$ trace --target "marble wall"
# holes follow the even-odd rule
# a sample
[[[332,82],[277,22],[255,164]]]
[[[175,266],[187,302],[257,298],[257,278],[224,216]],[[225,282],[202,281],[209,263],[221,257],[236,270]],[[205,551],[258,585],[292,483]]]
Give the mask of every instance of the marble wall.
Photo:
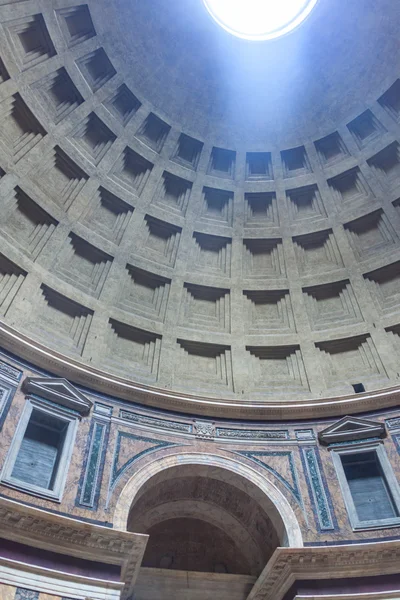
[[[214,421],[147,409],[125,401],[81,390],[94,404],[91,414],[83,417],[79,423],[77,435],[61,503],[37,497],[2,484],[0,488],[1,495],[58,513],[112,527],[121,493],[133,476],[140,472],[157,473],[157,464],[163,459],[190,461],[190,455],[201,456],[212,465],[213,460],[225,461],[228,471],[233,463],[238,472],[227,473],[233,482],[244,473],[256,473],[260,480],[273,485],[290,508],[298,523],[305,545],[347,543],[378,539],[395,538],[400,535],[400,527],[356,532],[352,530],[329,449],[318,442],[318,433],[339,419],[329,419],[312,422],[248,422]],[[21,364],[3,353],[0,365],[0,386],[8,391],[8,401],[3,401],[0,468],[4,462],[26,400],[20,384],[26,376],[44,376],[31,366]],[[368,418],[385,425],[386,435],[383,444],[394,472],[400,479],[400,412],[395,410],[368,414]]]
[[[16,587],[0,583],[0,596],[2,600],[74,600],[72,599],[62,598],[61,596],[57,596],[31,590],[24,588]]]

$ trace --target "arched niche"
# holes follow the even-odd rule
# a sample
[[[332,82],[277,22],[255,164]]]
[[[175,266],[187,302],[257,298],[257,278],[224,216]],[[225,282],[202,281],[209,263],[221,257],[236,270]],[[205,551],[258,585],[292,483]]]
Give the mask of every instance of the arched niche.
[[[176,536],[175,545],[184,544],[185,528],[192,528],[204,537],[208,532],[225,548],[224,553],[229,555],[231,545],[235,546],[245,571],[252,575],[259,574],[277,546],[303,547],[303,542],[300,527],[294,512],[288,501],[273,483],[253,469],[229,458],[212,455],[190,453],[172,455],[154,460],[134,473],[123,489],[117,502],[114,515],[114,528],[150,534],[148,554],[149,565],[155,567],[153,554],[159,551],[162,544],[159,540],[157,550],[153,546],[156,540],[167,539],[173,530]],[[169,552],[165,552],[165,558],[157,564],[162,567],[167,561]],[[215,568],[222,568],[224,561],[221,555],[221,565],[217,560]]]

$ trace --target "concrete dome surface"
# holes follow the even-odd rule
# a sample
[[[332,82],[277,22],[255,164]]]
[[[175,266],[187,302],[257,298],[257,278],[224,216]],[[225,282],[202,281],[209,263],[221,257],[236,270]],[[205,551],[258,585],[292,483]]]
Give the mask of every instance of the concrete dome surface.
[[[400,231],[400,84],[398,78],[398,8],[389,0],[358,2],[319,1],[301,26],[277,40],[254,42],[233,37],[215,23],[200,0],[98,1],[81,5],[59,2],[42,6],[33,0],[2,5],[0,192],[2,207],[2,341],[7,348],[67,371],[73,380],[160,406],[226,415],[236,410],[257,419],[266,410],[273,419],[295,406],[336,410],[345,398],[356,410],[372,394],[395,387],[399,378]]]

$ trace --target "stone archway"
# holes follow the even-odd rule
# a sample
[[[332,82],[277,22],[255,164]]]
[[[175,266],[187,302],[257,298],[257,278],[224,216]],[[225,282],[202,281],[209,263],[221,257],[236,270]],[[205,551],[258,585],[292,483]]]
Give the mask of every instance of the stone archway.
[[[185,467],[200,467],[207,469],[208,477],[218,479],[221,473],[225,473],[227,479],[235,477],[235,484],[252,495],[267,513],[273,521],[281,546],[303,547],[303,540],[299,524],[294,512],[288,501],[272,482],[250,467],[230,458],[223,457],[216,455],[205,455],[197,453],[189,453],[185,454],[175,454],[160,458],[153,461],[137,471],[127,482],[118,499],[114,514],[114,528],[127,530],[129,516],[132,506],[143,491],[144,487],[151,479],[168,470]],[[217,474],[213,472],[219,470]]]
[[[209,598],[217,597],[221,600],[245,600],[259,575],[278,546],[303,547],[303,542],[300,527],[292,507],[274,483],[250,467],[231,458],[197,453],[176,454],[154,460],[136,471],[125,485],[117,502],[114,515],[114,528],[149,534],[149,540],[135,590],[137,600],[151,600],[156,597],[165,600]]]

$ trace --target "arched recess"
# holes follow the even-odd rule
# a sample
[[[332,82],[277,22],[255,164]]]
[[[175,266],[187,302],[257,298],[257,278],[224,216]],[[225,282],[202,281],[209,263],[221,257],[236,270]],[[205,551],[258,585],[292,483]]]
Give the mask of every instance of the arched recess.
[[[136,471],[125,485],[116,503],[113,522],[116,529],[127,530],[130,511],[132,506],[139,497],[147,483],[154,478],[168,471],[172,472],[185,466],[190,467],[201,467],[209,478],[220,479],[221,473],[226,475],[228,481],[230,477],[240,484],[241,488],[250,495],[255,495],[258,502],[268,514],[277,532],[281,546],[298,547],[303,547],[303,540],[301,531],[298,521],[292,508],[288,501],[278,488],[268,479],[252,468],[233,459],[215,455],[195,453],[188,453],[184,454],[174,454],[154,460]]]
[[[161,513],[157,507],[152,509],[145,514],[141,513],[136,522],[140,519],[140,527],[134,527],[135,532],[139,533],[151,530],[156,526],[168,521],[179,519],[196,519],[217,528],[224,524],[232,539],[238,541],[241,552],[247,564],[252,566],[251,573],[257,575],[266,564],[261,558],[257,546],[249,533],[245,527],[227,511],[220,507],[213,506],[213,510],[209,511],[209,505],[200,501],[187,501],[173,502],[163,504]]]

